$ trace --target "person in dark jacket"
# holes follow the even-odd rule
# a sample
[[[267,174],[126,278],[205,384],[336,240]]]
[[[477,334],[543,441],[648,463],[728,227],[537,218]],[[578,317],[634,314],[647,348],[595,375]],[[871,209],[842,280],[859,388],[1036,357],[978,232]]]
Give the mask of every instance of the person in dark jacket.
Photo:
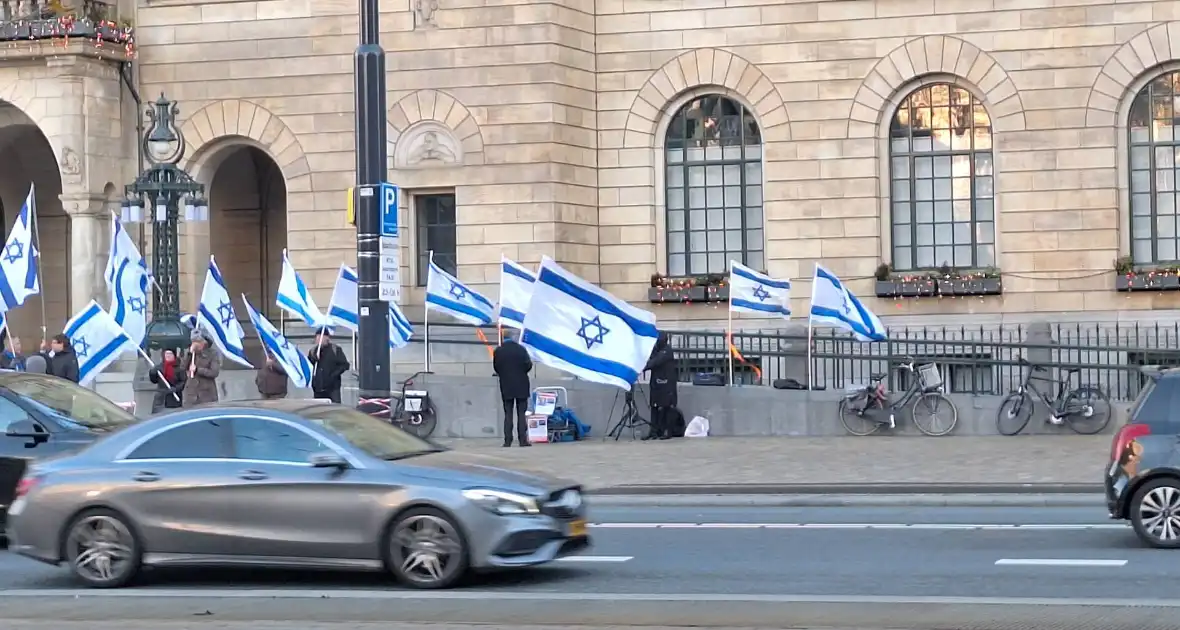
[[[257,371],[256,380],[256,386],[263,399],[268,400],[285,398],[288,394],[288,376],[273,354],[267,351],[265,364]]]
[[[512,446],[514,409],[515,411],[515,430],[520,447],[530,447],[526,415],[531,389],[529,373],[534,367],[526,349],[514,340],[509,332],[505,332],[501,343],[493,353],[493,369],[498,378],[504,412],[503,428],[504,432],[504,447]]]
[[[58,334],[48,341],[42,341],[42,351],[47,361],[46,373],[77,383],[79,382],[79,364],[69,339],[65,334]]]
[[[668,439],[672,437],[671,430],[678,398],[677,384],[678,378],[677,364],[668,334],[661,331],[644,371],[650,371],[650,382],[651,432],[643,439]]]
[[[149,381],[157,386],[153,399],[151,414],[155,414],[167,409],[182,408],[183,395],[187,374],[181,369],[176,350],[171,349],[164,350],[161,364],[152,367],[149,373]]]
[[[20,338],[15,336],[8,336],[6,350],[0,356],[0,368],[18,371],[26,371],[26,358],[22,351],[22,347]]]
[[[221,358],[210,339],[201,330],[193,330],[190,335],[191,342],[188,353],[182,358],[180,367],[185,379],[182,401],[184,408],[218,401],[220,396],[217,380],[220,374]]]
[[[349,371],[350,365],[344,352],[338,345],[331,342],[329,329],[321,329],[316,336],[316,345],[308,353],[308,359],[313,366],[312,389],[314,398],[328,399],[335,403],[341,403],[341,380],[343,375]]]

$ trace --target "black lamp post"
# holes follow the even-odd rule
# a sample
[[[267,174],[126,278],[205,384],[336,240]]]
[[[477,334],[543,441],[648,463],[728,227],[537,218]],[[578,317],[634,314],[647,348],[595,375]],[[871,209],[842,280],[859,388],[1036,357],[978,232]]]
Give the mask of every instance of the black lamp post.
[[[379,13],[378,0],[360,0],[360,42],[355,52],[355,129],[357,172],[356,226],[357,230],[359,323],[357,358],[359,373],[359,395],[363,398],[386,398],[390,397],[388,306],[380,300],[380,242],[382,213],[380,187],[387,175],[385,54],[379,43]]]
[[[146,109],[148,132],[140,142],[149,165],[133,182],[125,187],[126,198],[122,205],[120,220],[124,223],[152,223],[153,227],[152,269],[155,281],[151,319],[148,325],[146,341],[149,348],[158,349],[184,347],[189,343],[190,331],[180,320],[178,250],[180,212],[183,207],[185,221],[208,221],[209,211],[204,195],[204,187],[178,166],[186,150],[185,140],[175,122],[180,109],[162,94],[158,100]]]

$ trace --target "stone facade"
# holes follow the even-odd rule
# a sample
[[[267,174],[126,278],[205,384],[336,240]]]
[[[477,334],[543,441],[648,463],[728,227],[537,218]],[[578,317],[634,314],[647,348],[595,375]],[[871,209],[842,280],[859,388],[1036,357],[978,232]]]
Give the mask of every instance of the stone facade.
[[[869,306],[893,323],[947,323],[970,313],[978,319],[1094,319],[1175,317],[1180,311],[1180,292],[1116,292],[1112,261],[1131,250],[1131,198],[1127,123],[1133,97],[1149,81],[1180,66],[1180,1],[1016,0],[477,0],[383,1],[383,44],[388,54],[389,178],[405,191],[403,274],[406,309],[416,320],[423,293],[416,285],[414,195],[453,190],[457,208],[455,235],[459,276],[495,297],[500,255],[533,265],[545,254],[625,299],[645,303],[652,273],[667,273],[665,139],[672,116],[694,97],[719,93],[745,106],[761,130],[765,265],[770,274],[795,280],[793,310],[805,312],[812,265],[821,261],[864,297],[874,295],[874,270],[892,257],[889,125],[899,104],[916,89],[936,83],[960,87],[982,105],[990,122],[994,156],[995,257],[1003,276],[1003,294],[957,299],[867,299]],[[275,161],[285,185],[284,222],[254,220],[185,226],[183,304],[193,303],[210,251],[250,247],[237,233],[268,225],[286,237],[266,236],[265,256],[223,264],[224,275],[277,285],[277,274],[235,268],[248,264],[272,269],[283,244],[322,304],[327,301],[340,262],[355,263],[354,231],[345,221],[346,191],[354,181],[352,52],[357,39],[356,3],[306,0],[155,0],[140,2],[136,14],[140,92],[165,94],[181,103],[190,171],[209,186],[213,212],[241,209],[237,197],[214,184],[234,149],[256,147]],[[58,90],[97,90],[108,79],[0,81],[0,97],[28,113],[45,129],[60,162],[69,138],[90,132],[76,118],[48,120],[31,100]],[[652,306],[663,320],[701,327],[724,320],[724,311],[705,304]],[[127,180],[84,171],[87,192]],[[134,117],[126,113],[103,129],[123,133]],[[50,60],[36,72],[71,76]],[[76,244],[72,255],[89,261],[95,253]]]

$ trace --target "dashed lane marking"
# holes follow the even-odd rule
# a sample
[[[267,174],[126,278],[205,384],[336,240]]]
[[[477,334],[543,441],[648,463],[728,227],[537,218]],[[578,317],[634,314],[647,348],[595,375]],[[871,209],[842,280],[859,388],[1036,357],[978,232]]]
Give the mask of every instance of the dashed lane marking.
[[[1130,526],[1119,523],[1089,524],[964,524],[942,523],[594,523],[589,526],[598,529],[676,529],[709,530],[725,529],[752,530],[804,529],[813,530],[913,530],[1022,531],[1045,530],[1060,531],[1113,530],[1125,530]]]
[[[579,563],[620,563],[632,560],[634,556],[595,556],[585,555],[583,556],[568,556],[557,559],[558,562]]]
[[[1001,566],[1070,567],[1123,567],[1129,562],[1124,559],[1058,559],[1036,558],[1026,558],[1024,559],[1001,559],[996,561],[994,565]]]

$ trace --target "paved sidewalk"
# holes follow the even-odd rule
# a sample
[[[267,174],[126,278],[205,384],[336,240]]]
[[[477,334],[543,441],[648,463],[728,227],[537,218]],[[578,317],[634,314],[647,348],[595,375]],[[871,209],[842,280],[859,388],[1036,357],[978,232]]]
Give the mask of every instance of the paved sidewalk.
[[[438,441],[457,449],[498,456],[535,468],[551,471],[580,482],[593,489],[635,484],[678,485],[749,484],[852,484],[875,483],[916,484],[1100,484],[1111,446],[1111,436],[1036,436],[936,438],[872,436],[863,437],[789,438],[785,437],[684,439],[650,442],[624,440],[603,442],[599,438],[575,443],[541,444],[528,448],[503,449],[498,440],[472,439],[443,439]]]

